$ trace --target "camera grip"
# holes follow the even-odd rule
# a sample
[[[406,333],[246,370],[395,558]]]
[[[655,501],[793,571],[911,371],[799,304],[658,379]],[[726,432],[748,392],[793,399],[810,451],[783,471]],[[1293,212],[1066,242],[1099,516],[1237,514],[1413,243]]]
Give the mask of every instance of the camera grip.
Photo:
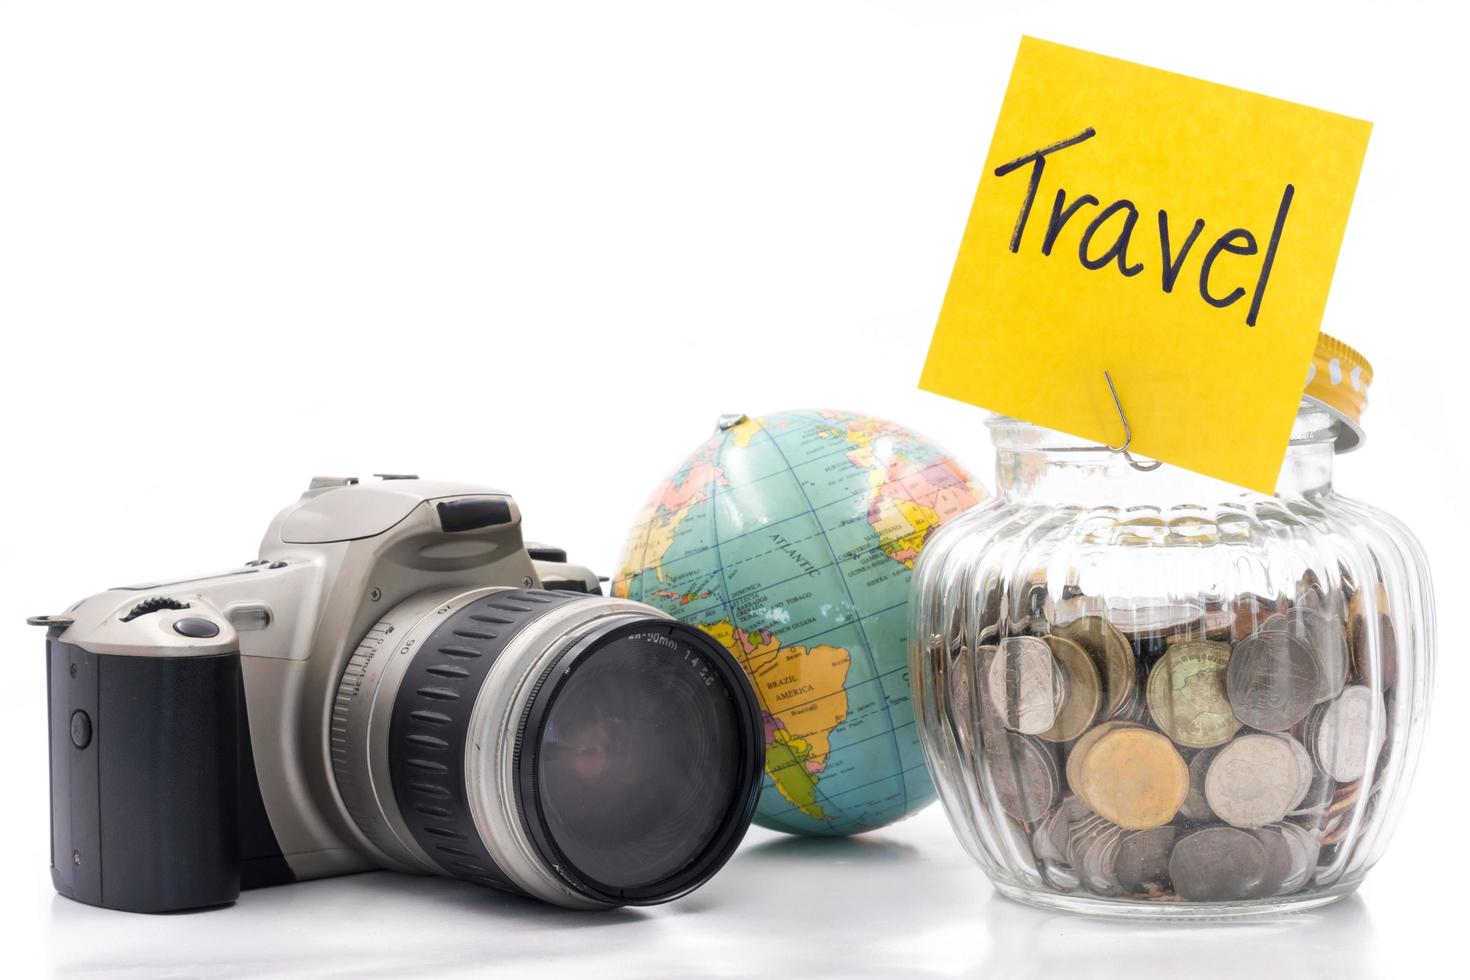
[[[59,894],[87,904],[133,912],[169,912],[234,902],[240,890],[238,813],[239,717],[243,704],[239,652],[202,656],[153,656],[94,654],[53,637],[47,639],[52,833],[52,879]]]

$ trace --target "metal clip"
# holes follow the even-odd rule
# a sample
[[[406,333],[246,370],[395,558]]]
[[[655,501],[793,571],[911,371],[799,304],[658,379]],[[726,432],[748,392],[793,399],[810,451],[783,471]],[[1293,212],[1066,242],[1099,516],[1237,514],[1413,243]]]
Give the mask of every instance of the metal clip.
[[[1162,461],[1153,461],[1149,463],[1140,463],[1129,452],[1133,436],[1130,424],[1122,405],[1109,371],[1105,370],[1104,376],[1117,412],[1123,427],[1125,437],[1121,446],[1103,445],[1106,449],[1115,454],[1122,454],[1132,468],[1144,472],[1154,471],[1162,465]]]

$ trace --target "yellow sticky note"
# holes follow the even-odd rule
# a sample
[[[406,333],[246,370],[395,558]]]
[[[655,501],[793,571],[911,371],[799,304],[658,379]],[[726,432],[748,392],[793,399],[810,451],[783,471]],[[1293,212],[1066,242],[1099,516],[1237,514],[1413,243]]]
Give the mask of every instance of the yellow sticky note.
[[[920,382],[921,388],[1101,443],[1119,444],[1124,433],[1102,372],[1110,371],[1133,429],[1132,451],[1267,493],[1273,491],[1308,368],[1371,126],[1364,121],[1027,37],[1022,42]]]

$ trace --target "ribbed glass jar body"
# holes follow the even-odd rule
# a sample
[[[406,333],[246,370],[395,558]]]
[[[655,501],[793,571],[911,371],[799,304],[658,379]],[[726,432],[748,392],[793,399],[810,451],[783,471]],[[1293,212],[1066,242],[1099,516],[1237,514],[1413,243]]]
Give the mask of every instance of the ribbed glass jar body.
[[[999,495],[940,529],[922,553],[912,580],[910,644],[918,720],[931,773],[958,838],[1004,894],[1035,905],[1146,918],[1245,915],[1323,904],[1351,892],[1383,852],[1414,769],[1432,675],[1434,615],[1428,570],[1419,544],[1397,519],[1332,491],[1333,420],[1304,400],[1276,494],[1268,497],[1168,466],[1146,473],[1106,449],[1012,419],[992,418]]]

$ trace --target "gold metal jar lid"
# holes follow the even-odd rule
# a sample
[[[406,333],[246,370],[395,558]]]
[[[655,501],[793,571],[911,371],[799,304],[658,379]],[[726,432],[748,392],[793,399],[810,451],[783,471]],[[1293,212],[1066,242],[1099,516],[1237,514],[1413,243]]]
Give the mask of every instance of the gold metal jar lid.
[[[1325,408],[1339,423],[1335,451],[1348,452],[1360,447],[1366,437],[1360,419],[1367,403],[1367,393],[1373,377],[1373,370],[1369,361],[1359,352],[1345,343],[1324,333],[1319,334],[1304,393],[1305,398]]]

